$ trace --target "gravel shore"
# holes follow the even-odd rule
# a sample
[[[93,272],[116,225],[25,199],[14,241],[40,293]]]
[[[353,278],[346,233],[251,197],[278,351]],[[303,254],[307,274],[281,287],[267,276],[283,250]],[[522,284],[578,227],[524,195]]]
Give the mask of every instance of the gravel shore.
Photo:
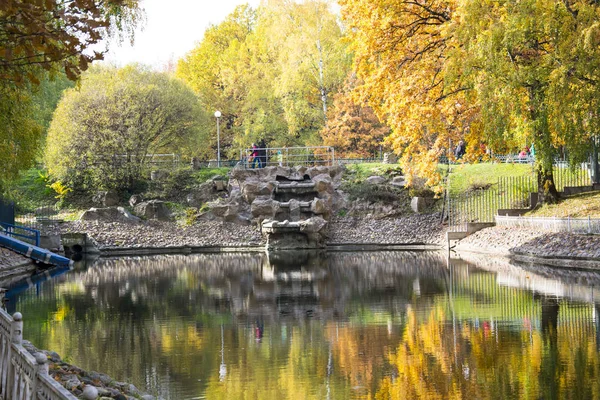
[[[111,248],[205,246],[258,246],[266,244],[256,225],[245,225],[216,221],[206,221],[184,227],[171,222],[148,221],[143,223],[86,221],[77,221],[60,225],[60,233],[77,232],[86,232],[100,249]],[[365,243],[382,244],[426,244],[443,245],[445,240],[445,227],[440,224],[440,214],[416,215],[407,217],[380,219],[349,217],[335,217],[329,224],[328,244],[361,244]]]
[[[475,233],[459,242],[454,250],[461,251],[469,251],[491,253],[502,255],[520,255],[545,258],[549,257],[564,258],[600,259],[600,235],[580,235],[562,232],[558,233],[540,230],[524,229],[501,227],[492,227]]]

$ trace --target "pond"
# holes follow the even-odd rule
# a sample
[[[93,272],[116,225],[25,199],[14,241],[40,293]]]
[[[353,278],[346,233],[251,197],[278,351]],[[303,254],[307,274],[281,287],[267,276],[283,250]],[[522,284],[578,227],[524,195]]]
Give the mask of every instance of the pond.
[[[430,252],[297,252],[270,254],[228,254],[178,255],[95,260],[28,288],[14,289],[9,292],[9,312],[20,311],[24,316],[24,337],[38,347],[57,351],[65,360],[88,370],[100,371],[166,399],[407,399],[462,398],[483,399],[560,398],[587,399],[600,398],[600,331],[597,306],[599,274],[594,272],[554,270],[537,266],[515,266],[503,260],[484,258],[470,262],[446,259],[445,254]]]

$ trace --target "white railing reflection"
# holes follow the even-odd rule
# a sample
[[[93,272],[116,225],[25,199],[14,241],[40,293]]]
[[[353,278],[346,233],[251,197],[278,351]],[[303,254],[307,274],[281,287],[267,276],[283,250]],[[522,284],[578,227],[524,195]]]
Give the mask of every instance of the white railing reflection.
[[[40,352],[33,356],[22,346],[23,323],[21,314],[17,312],[12,317],[5,311],[0,308],[0,400],[76,400],[77,398],[52,378],[49,374],[48,362],[45,354]],[[85,389],[84,398],[91,400],[99,397],[96,388],[90,387]]]

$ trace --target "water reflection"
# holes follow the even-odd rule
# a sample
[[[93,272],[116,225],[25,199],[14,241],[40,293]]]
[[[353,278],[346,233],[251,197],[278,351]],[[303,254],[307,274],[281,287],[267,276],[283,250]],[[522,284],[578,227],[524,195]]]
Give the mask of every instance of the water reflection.
[[[448,262],[442,254],[410,252],[366,252],[358,253],[300,253],[169,256],[99,260],[19,293],[13,291],[9,306],[25,314],[25,336],[40,347],[50,348],[86,369],[103,371],[167,398],[345,399],[350,398],[405,399],[466,398],[482,399],[509,398],[600,398],[597,310],[594,285],[600,282],[600,274],[589,272],[556,273],[548,268],[510,265],[507,261],[490,259]]]

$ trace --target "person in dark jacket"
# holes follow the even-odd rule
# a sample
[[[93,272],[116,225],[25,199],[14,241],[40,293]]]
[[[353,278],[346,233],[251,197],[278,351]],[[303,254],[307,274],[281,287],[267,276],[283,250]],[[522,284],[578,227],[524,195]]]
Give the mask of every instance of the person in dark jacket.
[[[264,139],[259,142],[259,155],[261,164],[260,168],[264,168],[267,164],[267,152],[266,145]]]
[[[466,148],[465,144],[463,140],[460,140],[456,148],[455,147],[455,152],[454,152],[456,159],[461,159],[464,155],[466,152]]]

